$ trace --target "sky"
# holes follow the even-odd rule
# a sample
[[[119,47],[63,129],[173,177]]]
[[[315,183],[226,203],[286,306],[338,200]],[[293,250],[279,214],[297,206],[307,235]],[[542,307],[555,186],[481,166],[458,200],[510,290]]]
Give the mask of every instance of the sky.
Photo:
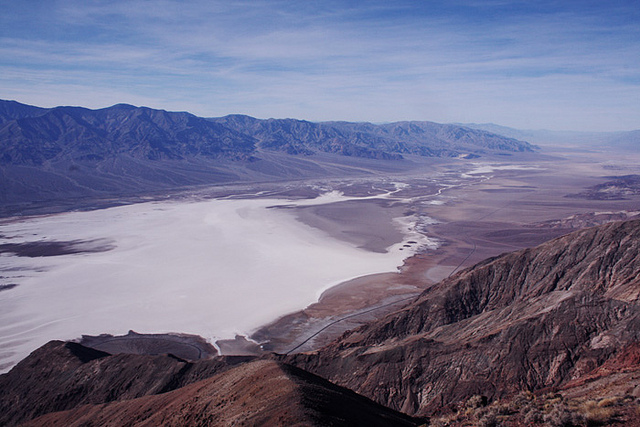
[[[260,118],[294,118],[315,121],[337,120],[383,122],[406,120],[426,120],[444,123],[493,123],[523,129],[610,131],[640,129],[640,0],[610,1],[543,0],[305,1],[271,0],[236,1],[200,0],[101,0],[0,0],[0,98],[46,107],[68,104],[100,109],[120,102],[173,111],[186,111],[208,118],[241,113]]]

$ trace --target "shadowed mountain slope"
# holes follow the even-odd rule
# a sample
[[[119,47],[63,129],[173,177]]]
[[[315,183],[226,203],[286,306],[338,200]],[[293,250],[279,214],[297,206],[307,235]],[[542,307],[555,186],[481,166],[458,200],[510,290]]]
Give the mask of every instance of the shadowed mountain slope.
[[[509,396],[521,390],[538,390],[561,385],[591,372],[623,348],[640,340],[640,220],[632,220],[582,230],[548,242],[538,247],[507,254],[482,262],[451,277],[428,289],[414,302],[380,320],[347,333],[340,339],[317,352],[288,356],[287,361],[356,391],[394,409],[410,414],[426,415],[477,394],[495,398]]]

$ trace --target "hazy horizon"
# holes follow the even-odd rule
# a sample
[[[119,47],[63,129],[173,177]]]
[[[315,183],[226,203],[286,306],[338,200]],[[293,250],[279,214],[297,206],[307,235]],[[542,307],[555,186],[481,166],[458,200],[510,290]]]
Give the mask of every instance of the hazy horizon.
[[[591,1],[550,2],[494,1],[378,2],[335,2],[303,3],[273,0],[235,3],[202,1],[184,3],[172,0],[151,3],[141,0],[105,3],[62,0],[51,2],[8,2],[0,19],[0,97],[39,106],[75,105],[100,109],[120,102],[174,111],[187,111],[206,118],[238,113],[260,118],[292,118],[316,121],[392,122],[402,120],[423,120],[444,123],[492,123],[519,129],[591,131],[620,131],[640,129],[640,9],[635,1],[621,1],[614,4]]]

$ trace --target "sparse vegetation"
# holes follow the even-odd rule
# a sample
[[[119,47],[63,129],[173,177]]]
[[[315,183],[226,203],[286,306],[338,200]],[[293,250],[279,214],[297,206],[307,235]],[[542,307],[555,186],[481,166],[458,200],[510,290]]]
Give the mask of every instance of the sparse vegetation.
[[[490,411],[490,412],[481,418],[478,422],[478,426],[481,427],[499,427],[503,425],[501,424],[498,416],[494,411]]]
[[[526,391],[518,394],[509,401],[501,401],[487,402],[484,396],[473,396],[461,405],[456,413],[433,419],[430,426],[443,427],[496,427],[500,426],[509,427],[533,426],[548,427],[591,427],[615,425],[624,425],[625,418],[621,418],[621,414],[627,407],[627,414],[634,416],[640,416],[640,401],[631,396],[622,397],[616,396],[593,400],[567,399],[559,393],[548,393],[541,396],[537,396],[530,392]]]
[[[544,420],[544,413],[539,410],[535,408],[530,408],[530,410],[525,414],[524,419],[525,424],[530,425],[542,423]]]
[[[474,395],[466,402],[465,407],[465,408],[470,409],[474,409],[487,406],[488,402],[488,398],[486,396],[480,395]]]
[[[581,407],[581,412],[583,413],[587,426],[598,426],[605,425],[614,419],[616,412],[614,406],[621,400],[617,399],[604,399],[599,402],[591,400],[584,403]]]
[[[555,404],[552,408],[549,413],[545,414],[543,418],[544,422],[551,427],[577,427],[582,425],[584,419],[581,414],[573,411],[564,404]]]

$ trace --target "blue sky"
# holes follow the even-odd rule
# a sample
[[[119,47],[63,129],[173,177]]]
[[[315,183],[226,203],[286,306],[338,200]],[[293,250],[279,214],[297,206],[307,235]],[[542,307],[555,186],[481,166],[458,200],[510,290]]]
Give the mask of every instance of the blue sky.
[[[0,0],[0,97],[40,106],[73,105],[99,108],[122,102],[213,117],[237,112],[259,117],[385,122],[400,120],[429,120],[439,122],[492,122],[512,127],[604,131],[640,129],[640,0],[626,1],[510,1],[506,0],[392,1],[224,1],[130,0],[124,1]]]

